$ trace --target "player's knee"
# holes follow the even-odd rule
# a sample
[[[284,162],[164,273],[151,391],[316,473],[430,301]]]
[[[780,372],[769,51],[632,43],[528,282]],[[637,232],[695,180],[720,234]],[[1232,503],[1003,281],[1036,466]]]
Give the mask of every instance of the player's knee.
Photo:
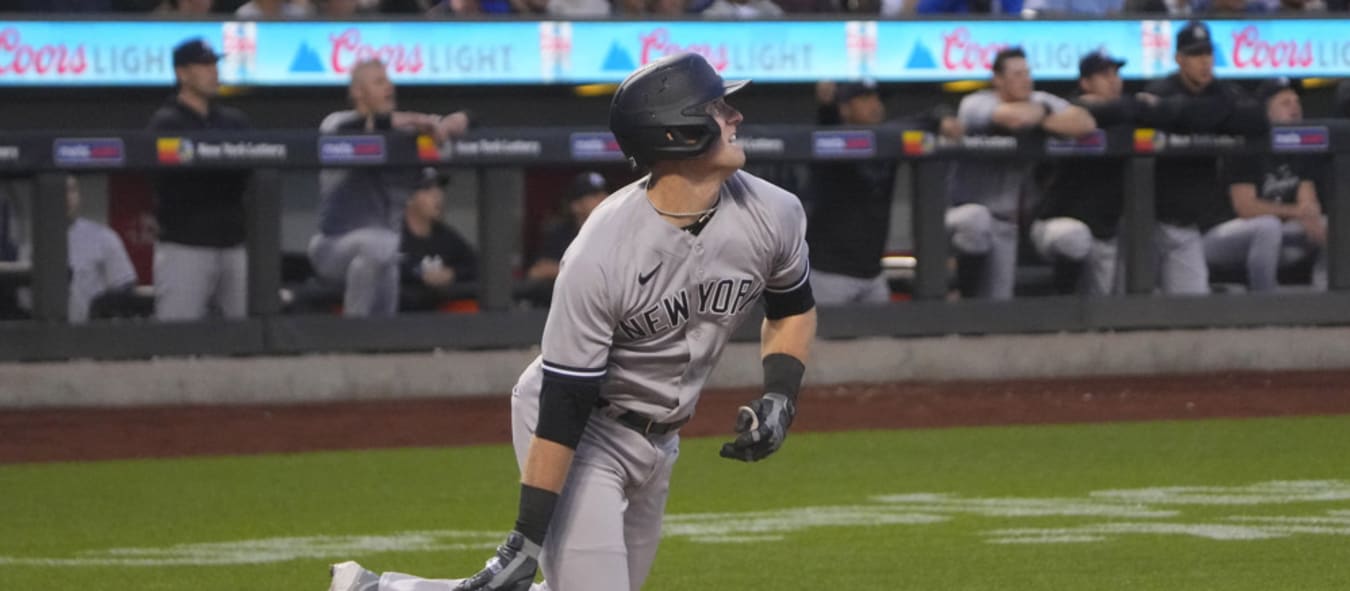
[[[986,207],[976,204],[966,204],[950,209],[945,220],[951,237],[952,244],[955,249],[964,254],[979,255],[987,254],[992,249],[992,235],[993,217]]]
[[[1090,229],[1081,221],[1069,218],[1061,218],[1050,221],[1047,230],[1051,251],[1057,258],[1075,261],[1081,261],[1088,255],[1092,247],[1093,238]]]

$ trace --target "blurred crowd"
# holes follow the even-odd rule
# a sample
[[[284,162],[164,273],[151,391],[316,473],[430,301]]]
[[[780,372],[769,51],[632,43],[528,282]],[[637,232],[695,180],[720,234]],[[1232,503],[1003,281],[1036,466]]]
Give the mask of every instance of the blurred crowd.
[[[859,14],[894,18],[928,14],[984,14],[1031,19],[1040,16],[1107,16],[1119,14],[1166,14],[1180,19],[1195,16],[1229,17],[1250,14],[1346,11],[1350,0],[0,0],[0,11],[40,13],[45,12],[135,12],[184,17],[233,16],[243,19],[340,19],[376,15],[426,15],[433,18],[500,14],[543,15],[572,18],[623,17],[703,17],[719,19],[770,18],[793,14]]]

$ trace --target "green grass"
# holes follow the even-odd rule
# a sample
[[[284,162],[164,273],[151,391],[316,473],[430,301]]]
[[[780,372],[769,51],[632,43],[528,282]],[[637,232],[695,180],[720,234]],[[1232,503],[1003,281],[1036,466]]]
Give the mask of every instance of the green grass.
[[[0,590],[325,589],[327,562],[353,557],[374,568],[438,575],[468,575],[480,565],[488,550],[315,550],[297,558],[259,564],[130,566],[117,561],[164,557],[108,553],[115,548],[162,549],[178,545],[311,536],[386,536],[421,530],[503,531],[514,517],[516,478],[513,456],[506,446],[240,457],[0,466]],[[779,540],[740,544],[698,542],[686,536],[667,537],[646,590],[657,591],[740,589],[1066,589],[1197,590],[1342,589],[1350,574],[1350,499],[1247,505],[1149,505],[1181,512],[1176,517],[1006,516],[953,512],[930,523],[864,526],[828,525],[784,532]],[[1335,480],[1350,488],[1345,451],[1350,440],[1350,417],[794,434],[780,456],[748,466],[716,457],[720,439],[687,440],[676,473],[668,513],[741,512],[843,505],[882,507],[878,495],[944,493],[958,499],[1060,498],[1091,502],[1094,491],[1170,486],[1246,487],[1263,482]],[[1126,533],[1084,543],[994,544],[991,531],[1016,528],[1071,528],[1113,522],[1241,525],[1232,516],[1327,516],[1329,511],[1345,511],[1338,533],[1299,533],[1267,540],[1217,540],[1188,535]],[[220,556],[212,549],[197,556]]]

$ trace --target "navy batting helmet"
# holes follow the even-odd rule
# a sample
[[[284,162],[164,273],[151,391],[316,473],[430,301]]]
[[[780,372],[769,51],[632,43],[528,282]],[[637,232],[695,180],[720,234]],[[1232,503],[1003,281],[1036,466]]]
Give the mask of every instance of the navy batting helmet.
[[[636,164],[646,165],[659,160],[694,158],[706,152],[721,132],[717,122],[707,111],[707,105],[744,87],[749,81],[724,81],[702,56],[691,52],[661,58],[636,70],[621,83],[612,100],[610,111],[610,128],[625,155]]]

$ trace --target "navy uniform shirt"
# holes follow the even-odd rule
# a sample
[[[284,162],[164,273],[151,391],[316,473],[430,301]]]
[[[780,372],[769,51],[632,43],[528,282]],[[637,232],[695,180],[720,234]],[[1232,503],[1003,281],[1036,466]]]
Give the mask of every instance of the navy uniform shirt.
[[[242,245],[245,237],[245,220],[243,198],[251,172],[223,170],[219,171],[198,171],[164,172],[155,175],[156,212],[160,241],[199,247],[225,248]],[[148,126],[151,131],[172,132],[214,130],[243,130],[251,127],[246,116],[239,110],[210,103],[205,117],[180,102],[175,94],[153,114]]]

